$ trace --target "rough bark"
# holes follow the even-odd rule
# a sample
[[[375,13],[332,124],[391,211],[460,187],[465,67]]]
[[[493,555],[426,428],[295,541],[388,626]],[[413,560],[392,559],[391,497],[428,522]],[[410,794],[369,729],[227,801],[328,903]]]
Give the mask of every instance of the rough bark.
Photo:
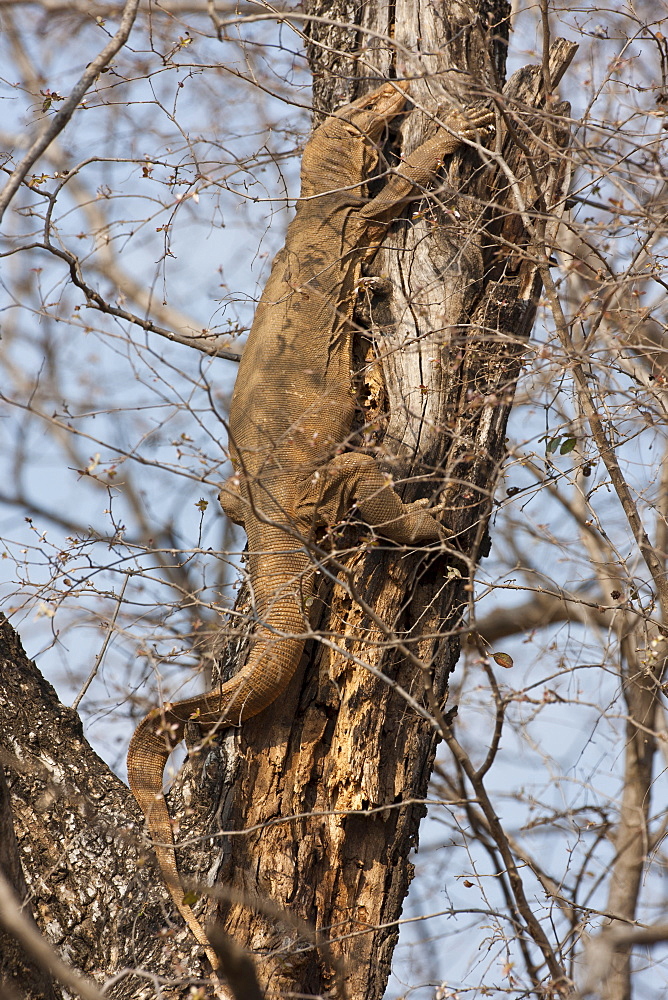
[[[20,995],[26,1000],[54,1000],[55,994],[51,977],[30,955],[9,930],[0,925],[0,984],[9,997]],[[32,912],[29,900],[29,892],[22,870],[18,845],[14,831],[10,795],[2,766],[0,766],[0,872],[14,891],[18,903],[22,905],[24,912],[32,918]]]
[[[467,152],[449,164],[445,193],[416,222],[394,225],[373,270],[391,279],[371,284],[369,335],[383,370],[385,391],[367,386],[372,414],[383,429],[372,438],[396,478],[420,477],[419,496],[445,489],[454,536],[451,558],[405,553],[343,537],[337,555],[343,567],[334,586],[323,578],[319,627],[326,642],[314,643],[285,697],[267,715],[244,725],[228,778],[230,793],[217,819],[221,828],[247,832],[229,838],[220,878],[228,898],[218,911],[227,931],[253,951],[268,995],[345,996],[367,1000],[383,997],[398,932],[397,923],[413,871],[409,856],[415,846],[437,740],[435,725],[378,675],[383,674],[425,707],[445,702],[448,678],[457,660],[468,573],[485,550],[487,520],[499,465],[503,458],[505,427],[538,297],[540,247],[531,247],[505,176]],[[487,5],[476,19],[465,5],[440,6],[407,4],[367,7],[353,54],[340,52],[351,30],[310,27],[317,107],[324,109],[357,95],[351,77],[429,73],[415,94],[427,110],[453,95],[467,104],[487,88],[496,92],[504,63],[505,4]],[[564,170],[531,139],[545,122],[524,110],[522,131],[538,170],[560,190]],[[499,140],[530,214],[540,201],[521,151],[508,136]],[[543,105],[539,68],[514,77],[505,92],[512,109]],[[404,129],[402,153],[407,153],[425,137],[430,116],[414,114]],[[557,78],[569,63],[570,46],[557,52],[552,70]],[[404,55],[399,56],[380,36],[394,37]],[[420,63],[419,47],[436,54]],[[308,12],[333,14],[312,3]]]
[[[128,789],[86,743],[77,713],[59,703],[56,693],[25,654],[16,633],[0,615],[0,764],[5,770],[10,796],[0,798],[2,831],[0,866],[21,900],[29,899],[38,926],[63,959],[98,982],[129,969],[109,991],[108,996],[135,998],[154,995],[153,983],[129,970],[149,969],[174,987],[164,994],[175,997],[198,970],[188,934],[176,923],[171,923],[154,861],[142,837],[143,821]],[[60,987],[51,985],[43,969],[37,968],[16,948],[0,938],[0,985],[9,996],[50,998],[63,996]]]

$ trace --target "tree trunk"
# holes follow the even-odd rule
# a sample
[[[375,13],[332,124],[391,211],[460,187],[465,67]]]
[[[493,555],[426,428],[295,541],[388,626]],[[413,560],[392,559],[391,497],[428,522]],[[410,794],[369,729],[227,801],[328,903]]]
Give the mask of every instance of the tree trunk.
[[[402,551],[344,536],[337,551],[338,579],[331,585],[332,566],[322,571],[319,641],[308,647],[303,669],[279,704],[241,728],[221,828],[248,832],[229,838],[221,880],[229,899],[218,910],[227,931],[256,954],[268,997],[293,994],[379,1000],[386,987],[403,902],[414,871],[408,855],[415,846],[439,733],[433,709],[446,703],[448,677],[456,662],[472,573],[486,546],[487,521],[504,444],[505,428],[538,297],[540,246],[527,253],[529,241],[504,175],[467,150],[450,161],[443,193],[412,206],[390,232],[373,264],[366,309],[360,308],[360,364],[370,341],[383,374],[381,389],[373,372],[362,388],[367,401],[363,424],[382,427],[362,439],[391,470],[395,481],[411,480],[404,499],[436,496],[448,506],[447,522],[454,533],[449,557]],[[365,5],[360,33],[314,22],[309,29],[316,107],[326,111],[364,91],[353,88],[355,77],[422,76],[410,96],[430,112],[454,99],[466,105],[497,88],[503,72],[507,27],[505,2],[474,10],[460,4],[428,5],[409,0],[395,7]],[[550,157],[534,148],[535,165],[546,182],[543,192],[534,191],[524,157],[510,138],[498,138],[530,213],[543,193],[551,207],[562,200],[563,166],[550,167]],[[508,102],[542,105],[540,69],[524,70],[505,88]],[[402,156],[426,138],[431,116],[414,111],[403,128]],[[575,48],[565,43],[556,47],[551,67],[556,82],[567,66]],[[307,12],[332,17],[332,11],[311,3]],[[542,120],[528,118],[529,127],[543,128]]]
[[[0,766],[5,770],[10,796],[0,796],[1,815],[0,872],[13,888],[20,902],[28,900],[39,928],[67,962],[87,975],[107,978],[125,970],[146,969],[170,982],[187,982],[198,971],[197,948],[180,924],[170,922],[168,905],[151,854],[142,836],[143,819],[127,788],[86,743],[77,713],[59,703],[56,693],[25,654],[12,627],[0,615]],[[4,987],[8,997],[62,997],[59,985],[52,983],[42,964],[8,944],[10,935],[1,936],[5,912],[0,906],[0,996]],[[134,998],[154,995],[150,982],[126,972],[108,996]],[[181,990],[166,991],[165,996],[179,996]]]

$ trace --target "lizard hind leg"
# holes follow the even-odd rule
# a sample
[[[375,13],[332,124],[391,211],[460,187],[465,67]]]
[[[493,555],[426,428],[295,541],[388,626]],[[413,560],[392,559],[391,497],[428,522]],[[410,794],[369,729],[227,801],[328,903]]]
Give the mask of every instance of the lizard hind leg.
[[[223,511],[230,520],[243,527],[248,508],[248,504],[244,501],[241,490],[241,485],[239,476],[235,473],[226,480],[221,487],[218,496],[219,502]]]
[[[365,521],[373,527],[377,533],[400,544],[413,545],[444,540],[448,535],[447,529],[425,508],[426,500],[404,504],[396,491],[388,474],[382,470],[372,456],[353,453],[345,453],[334,458],[317,473],[317,479],[296,506],[299,514],[317,524],[333,524],[342,519],[355,505]]]

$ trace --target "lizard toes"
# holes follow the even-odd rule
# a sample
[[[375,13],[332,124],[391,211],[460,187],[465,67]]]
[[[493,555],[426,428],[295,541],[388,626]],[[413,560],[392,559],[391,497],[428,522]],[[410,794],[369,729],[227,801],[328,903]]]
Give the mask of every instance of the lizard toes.
[[[494,124],[495,120],[495,115],[494,110],[485,105],[477,104],[468,106],[465,110],[464,117],[466,124],[466,131],[470,132],[481,131],[486,134],[493,134],[495,130]]]

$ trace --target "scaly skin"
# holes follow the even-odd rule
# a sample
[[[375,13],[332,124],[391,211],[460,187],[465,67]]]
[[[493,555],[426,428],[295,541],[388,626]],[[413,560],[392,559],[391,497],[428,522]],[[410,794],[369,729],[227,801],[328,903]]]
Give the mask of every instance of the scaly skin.
[[[282,250],[276,256],[244,350],[231,403],[229,433],[235,474],[220,492],[221,505],[231,519],[244,526],[248,537],[249,573],[257,621],[252,652],[242,670],[218,690],[164,707],[145,718],[132,737],[128,758],[129,784],[144,814],[167,889],[190,928],[215,963],[202,928],[183,897],[174,850],[172,829],[162,790],[164,769],[170,752],[182,739],[186,722],[193,717],[206,731],[240,723],[264,709],[284,691],[300,662],[315,569],[307,547],[316,529],[343,517],[353,504],[377,532],[405,546],[438,541],[444,530],[420,502],[404,505],[386,475],[370,456],[344,451],[353,423],[355,401],[351,379],[354,300],[362,263],[372,256],[388,223],[433,179],[442,159],[493,119],[488,110],[448,115],[448,125],[458,136],[443,129],[416,150],[387,181],[378,196],[369,201],[365,185],[378,160],[377,147],[389,122],[403,109],[407,84],[389,83],[342,109],[317,129],[303,151],[301,195]]]

